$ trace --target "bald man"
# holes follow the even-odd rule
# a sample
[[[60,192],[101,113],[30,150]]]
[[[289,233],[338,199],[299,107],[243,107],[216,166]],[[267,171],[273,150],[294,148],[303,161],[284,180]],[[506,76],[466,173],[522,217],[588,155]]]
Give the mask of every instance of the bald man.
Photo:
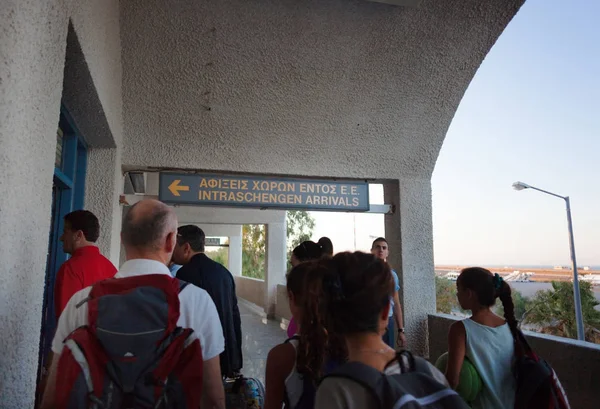
[[[116,279],[151,274],[171,275],[168,268],[176,242],[178,220],[171,208],[156,200],[143,200],[132,206],[122,222],[121,237],[127,260],[115,276]],[[201,343],[203,363],[202,408],[226,408],[221,373],[219,355],[224,351],[224,339],[215,305],[209,295],[202,289],[189,284],[179,293],[180,315],[177,325],[184,328],[190,328],[194,330],[193,336],[197,337]],[[76,293],[68,303],[59,321],[57,330],[52,346],[52,351],[55,356],[52,360],[48,381],[41,407],[49,409],[54,408],[57,376],[57,366],[63,347],[63,340],[73,331],[79,327],[87,324],[88,316],[87,305],[84,301],[88,296],[91,286]]]

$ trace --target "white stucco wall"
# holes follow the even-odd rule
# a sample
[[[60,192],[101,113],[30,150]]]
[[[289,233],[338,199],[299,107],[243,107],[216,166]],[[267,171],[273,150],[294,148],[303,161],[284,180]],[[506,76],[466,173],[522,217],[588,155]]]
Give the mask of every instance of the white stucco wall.
[[[68,27],[70,16],[80,38],[82,49],[91,56],[88,65],[112,130],[120,144],[122,137],[120,91],[120,60],[118,1],[5,0],[0,8],[0,169],[3,176],[0,182],[0,230],[5,238],[0,244],[0,344],[4,347],[0,359],[0,405],[4,408],[21,408],[33,406],[38,358],[42,302],[50,221],[51,194],[57,129],[61,99]],[[96,182],[92,181],[88,186],[88,191],[97,188]],[[116,168],[107,168],[114,173]]]
[[[301,3],[291,0],[228,1],[182,0],[168,4],[161,0],[132,0],[121,3],[124,113],[126,136],[123,164],[127,166],[205,169],[263,173],[370,178],[430,177],[445,134],[464,91],[488,51],[523,0],[423,1],[418,8],[405,8],[358,0],[328,0]]]
[[[119,196],[122,190],[122,180],[120,156],[121,147],[107,148],[89,149],[88,154],[88,171],[86,181],[85,208],[95,214],[98,218],[101,226],[99,238],[97,244],[103,254],[111,260],[115,266],[119,266],[120,250],[120,233],[122,209],[119,204]]]
[[[79,40],[89,71],[96,86],[96,90],[112,135],[101,135],[106,139],[112,137],[114,141],[114,148],[91,148],[88,157],[88,171],[86,185],[85,207],[97,215],[101,225],[101,234],[98,244],[101,250],[114,264],[118,266],[120,251],[120,233],[121,211],[118,198],[122,191],[121,156],[123,137],[122,96],[121,90],[122,76],[119,5],[119,0],[77,0],[69,2],[72,6],[68,11]]]
[[[0,138],[0,229],[4,238],[0,243],[0,341],[3,351],[0,355],[0,394],[3,407],[32,407],[35,387],[41,317],[41,311],[50,219],[52,177],[61,95],[67,26],[66,17],[55,2],[44,2],[44,7],[35,6],[40,2],[16,0],[2,3],[0,18]]]

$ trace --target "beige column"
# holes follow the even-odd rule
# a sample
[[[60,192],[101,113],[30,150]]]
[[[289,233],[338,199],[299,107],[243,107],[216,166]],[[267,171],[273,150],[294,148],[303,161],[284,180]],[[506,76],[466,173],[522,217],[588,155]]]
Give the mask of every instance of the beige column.
[[[395,205],[395,213],[385,216],[385,230],[390,249],[390,257],[389,262],[398,274],[400,282],[400,296],[404,317],[404,322],[408,347],[416,353],[428,356],[428,339],[427,318],[429,313],[435,313],[436,309],[435,290],[435,279],[433,257],[432,208],[431,185],[429,180],[417,179],[403,179],[384,184],[384,191],[385,203],[391,203]]]

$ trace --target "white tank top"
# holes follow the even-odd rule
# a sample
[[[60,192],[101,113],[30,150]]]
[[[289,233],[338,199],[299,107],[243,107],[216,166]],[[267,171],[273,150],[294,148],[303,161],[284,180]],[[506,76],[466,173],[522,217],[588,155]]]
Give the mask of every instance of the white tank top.
[[[505,409],[514,407],[516,385],[512,370],[512,365],[514,361],[514,349],[513,336],[507,323],[498,327],[491,327],[480,324],[470,319],[462,320],[466,333],[466,355],[478,371],[483,383],[483,387],[472,406],[475,409]]]
[[[289,405],[288,409],[294,409],[298,404],[303,393],[303,379],[301,374],[297,372],[296,360],[292,369],[290,373],[285,380],[285,391]],[[287,342],[293,346],[297,357],[297,350],[299,343],[299,339],[291,339]]]

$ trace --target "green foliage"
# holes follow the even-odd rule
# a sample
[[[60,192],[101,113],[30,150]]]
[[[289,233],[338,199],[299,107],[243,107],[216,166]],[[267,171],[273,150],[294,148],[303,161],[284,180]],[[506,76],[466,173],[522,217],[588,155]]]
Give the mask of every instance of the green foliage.
[[[552,290],[547,290],[539,291],[533,299],[531,309],[526,318],[526,322],[542,326],[542,332],[570,338],[575,338],[577,337],[573,295],[573,283],[569,282],[552,282]],[[600,303],[595,299],[591,283],[587,282],[580,282],[580,290],[583,318],[586,328],[586,340],[593,342],[598,342],[598,328],[600,328],[600,312],[594,308]]]
[[[228,268],[228,249],[225,247],[221,247],[216,250],[208,251],[206,251],[206,255],[213,260],[223,265],[227,268]]]
[[[291,268],[290,260],[293,249],[301,243],[311,239],[315,225],[315,219],[306,211],[288,211],[286,219],[287,229],[287,235],[288,261],[287,265],[289,271]]]
[[[455,283],[443,277],[435,276],[436,288],[436,302],[437,312],[443,313],[450,314],[453,310],[458,308],[458,302],[456,296],[456,287]]]
[[[242,276],[265,280],[265,248],[266,231],[264,225],[244,225],[242,228]]]
[[[265,275],[265,265],[266,231],[264,225],[244,225],[242,229],[242,275],[248,277],[260,279],[264,279]],[[306,211],[287,211],[287,232],[288,258],[288,269],[291,268],[289,261],[292,249],[302,242],[310,239],[312,235],[315,225],[315,219]]]

